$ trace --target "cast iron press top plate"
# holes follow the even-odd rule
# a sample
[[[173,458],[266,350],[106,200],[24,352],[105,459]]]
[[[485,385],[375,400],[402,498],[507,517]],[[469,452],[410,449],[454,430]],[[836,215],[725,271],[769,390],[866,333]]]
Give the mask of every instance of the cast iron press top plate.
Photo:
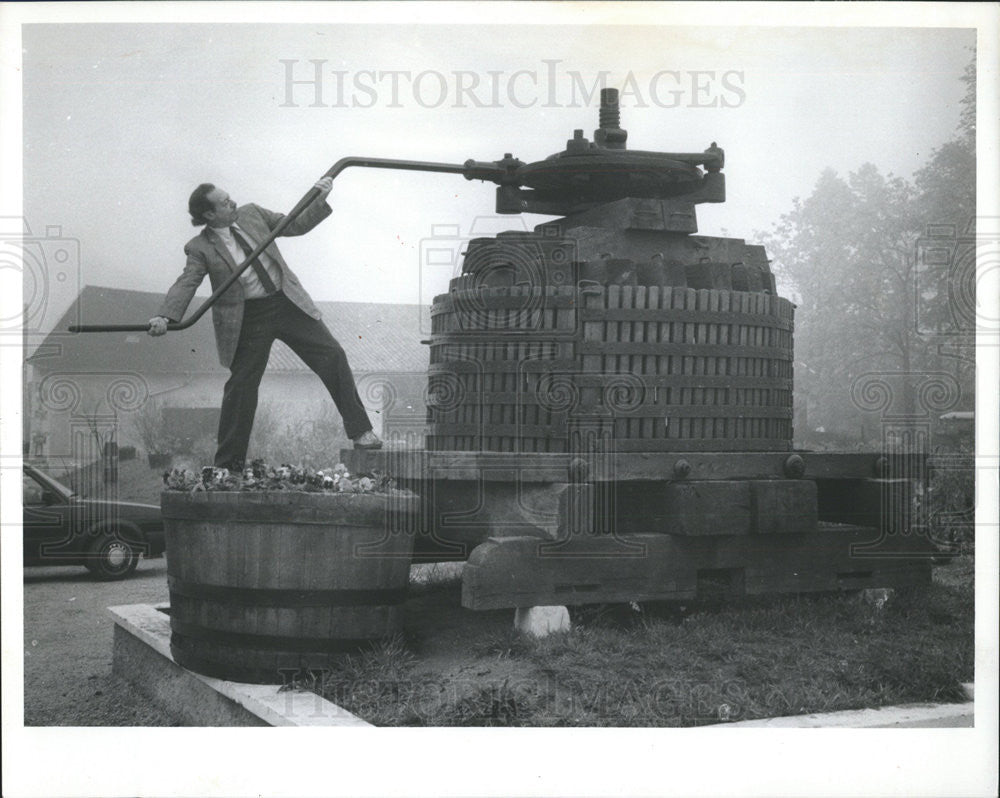
[[[676,196],[694,190],[702,182],[703,172],[699,167],[655,152],[641,151],[611,150],[602,148],[589,153],[558,153],[538,162],[528,164],[517,169],[517,177],[521,185],[536,189],[548,195],[566,193],[578,196],[582,194],[598,197],[632,197],[651,198]]]

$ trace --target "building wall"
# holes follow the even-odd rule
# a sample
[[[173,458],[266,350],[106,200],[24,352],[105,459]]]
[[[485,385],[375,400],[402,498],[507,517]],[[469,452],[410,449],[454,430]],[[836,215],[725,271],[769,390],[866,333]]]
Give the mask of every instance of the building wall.
[[[223,375],[143,375],[136,373],[91,372],[87,373],[59,372],[42,372],[36,369],[35,379],[25,386],[25,408],[31,407],[31,434],[34,444],[30,453],[89,462],[99,456],[104,442],[114,440],[120,446],[133,446],[145,452],[146,447],[135,430],[137,416],[152,407],[217,407],[224,380]],[[45,441],[42,447],[36,446],[40,438]]]
[[[113,440],[121,446],[134,446],[145,455],[149,449],[136,430],[141,415],[160,408],[219,408],[227,373],[192,375],[143,375],[135,373],[92,372],[88,373],[46,372],[35,369],[34,379],[25,383],[24,411],[27,419],[24,434],[32,455],[67,458],[84,462],[94,461],[101,453],[104,442]],[[417,372],[356,374],[359,393],[377,434],[423,425],[426,415],[423,393],[427,376]],[[259,397],[259,419],[267,413],[285,423],[310,420],[318,414],[331,413],[332,401],[319,379],[311,373],[268,372],[262,382]],[[204,432],[214,440],[215,429]]]

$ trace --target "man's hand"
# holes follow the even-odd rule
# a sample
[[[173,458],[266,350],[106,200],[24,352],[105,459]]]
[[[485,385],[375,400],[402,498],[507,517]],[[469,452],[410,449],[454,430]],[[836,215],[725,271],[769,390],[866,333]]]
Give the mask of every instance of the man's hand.
[[[157,316],[149,319],[149,325],[148,334],[152,336],[163,336],[167,331],[167,326],[170,320],[161,316]]]
[[[321,198],[325,198],[330,193],[332,189],[333,177],[325,176],[314,184],[314,188],[319,189]]]

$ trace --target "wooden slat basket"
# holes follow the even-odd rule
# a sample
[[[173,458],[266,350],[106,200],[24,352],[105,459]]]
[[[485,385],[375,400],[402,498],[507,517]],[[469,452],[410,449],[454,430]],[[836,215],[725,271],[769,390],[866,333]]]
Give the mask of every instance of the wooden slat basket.
[[[599,427],[616,451],[783,451],[792,449],[792,344],[794,304],[782,298],[761,292],[641,285],[457,287],[433,302],[430,362],[428,449],[533,452],[572,452],[574,430]]]

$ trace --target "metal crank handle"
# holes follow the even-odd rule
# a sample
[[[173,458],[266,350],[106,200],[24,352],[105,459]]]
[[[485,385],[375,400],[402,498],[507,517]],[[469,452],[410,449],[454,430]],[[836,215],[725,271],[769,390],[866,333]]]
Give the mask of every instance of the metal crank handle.
[[[486,177],[491,171],[486,164],[470,161],[463,164],[456,164],[390,159],[356,157],[350,156],[339,160],[322,176],[336,179],[342,171],[350,167],[360,167],[461,174],[470,179],[493,179],[499,182],[498,177],[504,170],[499,164],[494,167],[497,174]],[[282,219],[265,239],[261,241],[237,268],[192,315],[182,321],[168,323],[167,331],[182,330],[194,324],[240,276],[252,263],[320,194],[320,190],[313,186]],[[73,325],[68,328],[69,332],[77,333],[110,332],[143,332],[149,329],[149,322],[138,324],[89,324]]]
[[[147,323],[145,324],[88,324],[72,325],[68,327],[68,331],[72,333],[115,332],[147,332],[151,326]],[[167,326],[168,331],[187,329],[193,322],[194,318],[192,315],[191,319],[187,319],[181,322],[169,322]]]

